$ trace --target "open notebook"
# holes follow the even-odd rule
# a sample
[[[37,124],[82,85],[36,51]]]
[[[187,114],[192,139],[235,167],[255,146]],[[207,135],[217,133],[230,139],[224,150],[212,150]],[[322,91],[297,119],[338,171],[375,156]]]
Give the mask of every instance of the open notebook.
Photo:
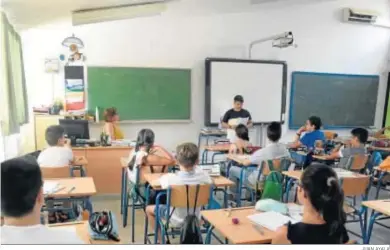
[[[43,190],[44,194],[48,194],[55,193],[58,189],[59,191],[60,186],[58,182],[54,181],[44,181]]]
[[[267,212],[263,212],[248,216],[248,219],[253,223],[259,225],[268,229],[272,231],[275,231],[280,227],[286,224],[291,221],[291,223],[296,223],[299,221],[292,219],[292,218],[277,212],[271,211]]]
[[[210,176],[219,176],[221,175],[221,171],[220,166],[219,164],[215,164],[211,165],[199,165],[199,168],[204,172]]]

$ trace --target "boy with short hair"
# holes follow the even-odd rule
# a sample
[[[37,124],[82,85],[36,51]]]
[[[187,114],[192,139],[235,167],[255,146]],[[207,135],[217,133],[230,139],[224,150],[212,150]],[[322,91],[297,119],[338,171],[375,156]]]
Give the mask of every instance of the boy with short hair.
[[[163,175],[159,180],[162,188],[166,190],[169,186],[176,185],[186,185],[209,184],[213,183],[210,176],[205,173],[199,168],[197,166],[199,158],[199,149],[195,144],[191,143],[185,143],[178,146],[176,150],[176,155],[177,161],[180,167],[180,171],[176,172],[175,174],[171,173]],[[176,208],[172,214],[170,220],[170,225],[176,227],[180,227],[183,223],[187,215],[187,208]],[[154,228],[155,222],[155,205],[151,205],[146,207],[146,213],[148,217],[150,222],[151,228]],[[157,210],[160,216],[165,216],[168,211],[166,205],[160,205]],[[196,210],[196,214],[200,219],[200,206]]]
[[[6,161],[1,164],[1,210],[4,217],[4,225],[1,229],[1,244],[85,244],[76,234],[65,230],[54,230],[44,225],[41,225],[41,208],[44,203],[43,184],[42,176],[40,168],[36,161],[33,157],[21,157]]]
[[[49,147],[42,151],[38,157],[38,163],[40,166],[51,167],[62,167],[70,165],[74,162],[74,158],[73,153],[71,149],[69,140],[65,139],[64,135],[65,131],[64,128],[58,125],[54,125],[47,128],[45,134],[46,140],[49,146]]]
[[[289,157],[290,155],[286,145],[279,142],[282,132],[282,128],[280,122],[271,122],[267,128],[267,135],[269,142],[267,146],[263,148],[258,150],[251,155],[249,159],[244,160],[243,165],[245,166],[256,165],[260,167],[263,161],[283,158],[285,157]],[[244,175],[245,180],[242,182],[246,182],[253,186],[256,185],[258,175],[260,170],[259,169],[249,168],[246,172],[247,179]],[[238,180],[240,174],[241,168],[236,166],[231,166],[229,173],[229,178],[234,181]],[[264,176],[260,177],[260,181],[264,181]],[[235,186],[238,187],[238,185]]]
[[[292,145],[290,145],[290,148],[298,148],[302,146],[304,146],[310,149],[310,148],[314,149],[316,141],[320,141],[325,142],[326,139],[324,134],[320,129],[322,125],[321,119],[319,117],[315,116],[310,116],[306,122],[305,126],[302,126],[298,131],[295,137],[294,141]],[[304,133],[305,131],[305,134],[301,137],[302,133]]]
[[[368,132],[366,129],[362,128],[356,128],[351,131],[352,138],[349,142],[349,147],[341,146],[335,148],[331,154],[325,156],[326,160],[333,160],[340,159],[340,161],[338,165],[339,168],[346,168],[347,166],[348,160],[351,156],[360,155],[365,155],[367,152],[365,145],[368,139]]]

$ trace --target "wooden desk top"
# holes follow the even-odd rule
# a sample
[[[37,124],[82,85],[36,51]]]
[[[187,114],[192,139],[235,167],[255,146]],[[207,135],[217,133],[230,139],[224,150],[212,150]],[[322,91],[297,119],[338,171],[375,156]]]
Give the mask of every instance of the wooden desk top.
[[[59,188],[66,187],[63,189],[58,191],[58,192],[46,195],[46,197],[51,198],[61,198],[78,197],[91,196],[96,194],[96,190],[94,182],[92,177],[73,177],[75,178],[70,178],[50,179],[46,179],[43,181],[55,181],[59,183]],[[69,194],[69,192],[73,187],[75,188]]]
[[[246,160],[250,158],[250,155],[243,155],[233,154],[229,154],[225,156],[228,158],[226,159],[232,160],[242,165],[243,165],[245,159]]]
[[[218,136],[227,135],[227,134],[226,130],[213,130],[207,131],[201,130],[200,133],[202,135],[207,135],[212,136],[214,135]]]
[[[231,144],[216,144],[214,145],[209,145],[201,147],[204,149],[204,150],[216,152],[228,152],[230,149]]]
[[[108,244],[124,244],[122,241],[118,242],[116,242],[112,240],[104,241],[106,240],[92,240],[90,237],[88,230],[88,221],[82,221],[78,222],[62,223],[56,224],[52,224],[48,226],[51,227],[60,227],[65,229],[68,228],[74,227],[76,228],[76,232],[80,239],[87,244],[103,244],[101,245]]]
[[[378,200],[366,201],[362,202],[362,205],[372,209],[385,215],[386,215],[390,216],[390,199],[386,200]]]
[[[326,155],[313,155],[312,157],[315,159],[319,160],[323,160],[323,161],[327,160],[326,157]]]
[[[159,181],[160,177],[167,173],[145,173],[144,176],[145,180],[149,183],[154,190],[160,190],[162,189]],[[212,181],[213,179],[213,184],[217,187],[221,187],[234,186],[235,184],[234,182],[222,176],[217,176],[219,177],[211,177]]]
[[[383,151],[390,152],[390,147],[376,147],[370,146],[369,149],[376,151]]]
[[[97,146],[95,147],[72,147],[72,150],[76,151],[85,150],[119,150],[129,150],[133,148],[129,146],[109,146],[105,147],[101,146]]]
[[[246,216],[261,212],[255,211],[254,207],[245,207],[243,208],[237,208],[231,210],[231,214],[228,218],[228,209],[211,210],[207,210],[201,211],[201,215],[211,224],[225,237],[233,244],[262,244],[271,243],[273,236],[274,238],[275,233],[261,226],[261,230],[263,230],[263,234],[258,230],[256,228],[252,222]],[[239,224],[236,225],[232,223],[232,218],[236,218],[239,220]]]
[[[304,171],[299,170],[296,170],[292,171],[283,171],[282,174],[287,176],[291,178],[299,180],[300,179],[303,172]],[[364,178],[368,176],[364,175],[361,174],[357,173],[356,173],[346,170],[344,171],[346,172],[350,172],[351,174],[351,176],[347,176],[341,177],[339,177],[345,179],[352,178]]]
[[[390,169],[382,169],[378,166],[377,166],[373,168],[375,169],[373,170],[377,170],[377,171],[390,173]]]

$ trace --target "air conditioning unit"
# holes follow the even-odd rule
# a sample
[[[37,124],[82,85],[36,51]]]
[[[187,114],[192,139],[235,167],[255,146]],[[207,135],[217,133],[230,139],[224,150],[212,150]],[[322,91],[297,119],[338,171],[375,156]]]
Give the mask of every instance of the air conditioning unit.
[[[344,8],[343,11],[343,15],[344,19],[343,19],[345,22],[362,23],[374,24],[376,21],[379,15],[379,13],[367,10],[360,10],[349,8]]]
[[[98,8],[92,9],[80,10],[72,12],[72,20],[73,26],[102,22],[118,20],[135,18],[140,17],[153,16],[161,14],[162,12],[166,10],[166,6],[165,2],[168,2],[168,0],[149,0],[142,3],[135,4],[129,5],[125,5],[105,7]]]

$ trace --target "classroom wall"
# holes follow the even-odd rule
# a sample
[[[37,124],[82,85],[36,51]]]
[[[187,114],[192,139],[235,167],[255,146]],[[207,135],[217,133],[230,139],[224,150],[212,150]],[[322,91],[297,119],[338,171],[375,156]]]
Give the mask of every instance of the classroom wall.
[[[256,46],[253,51],[253,58],[260,59],[287,60],[290,77],[291,71],[298,70],[345,73],[370,74],[381,74],[381,79],[375,125],[380,126],[382,122],[389,54],[390,30],[371,26],[341,23],[341,7],[352,7],[380,11],[386,19],[390,17],[390,3],[386,0],[360,0],[314,1],[310,4],[306,1],[298,1],[294,4],[288,5],[292,1],[277,1],[276,3],[250,6],[247,1],[222,0],[218,1],[200,0],[183,0],[169,4],[168,11],[159,16],[149,17],[72,27],[69,17],[43,26],[23,31],[22,35],[27,83],[30,102],[30,106],[50,103],[52,90],[50,83],[54,82],[56,96],[63,96],[62,80],[64,72],[54,75],[44,73],[44,58],[57,56],[68,51],[60,45],[62,40],[73,33],[84,41],[86,48],[82,51],[86,56],[88,65],[158,67],[183,67],[192,69],[192,124],[123,124],[122,127],[127,137],[134,138],[138,130],[145,127],[151,128],[155,131],[157,141],[171,149],[177,144],[184,141],[196,141],[198,132],[204,123],[204,58],[209,57],[228,57],[245,58],[249,41],[292,30],[299,47],[280,50],[272,47],[269,42]],[[91,126],[92,136],[97,138],[101,128],[95,125]],[[285,127],[284,141],[289,141],[294,133]],[[341,135],[347,131],[339,131]]]

